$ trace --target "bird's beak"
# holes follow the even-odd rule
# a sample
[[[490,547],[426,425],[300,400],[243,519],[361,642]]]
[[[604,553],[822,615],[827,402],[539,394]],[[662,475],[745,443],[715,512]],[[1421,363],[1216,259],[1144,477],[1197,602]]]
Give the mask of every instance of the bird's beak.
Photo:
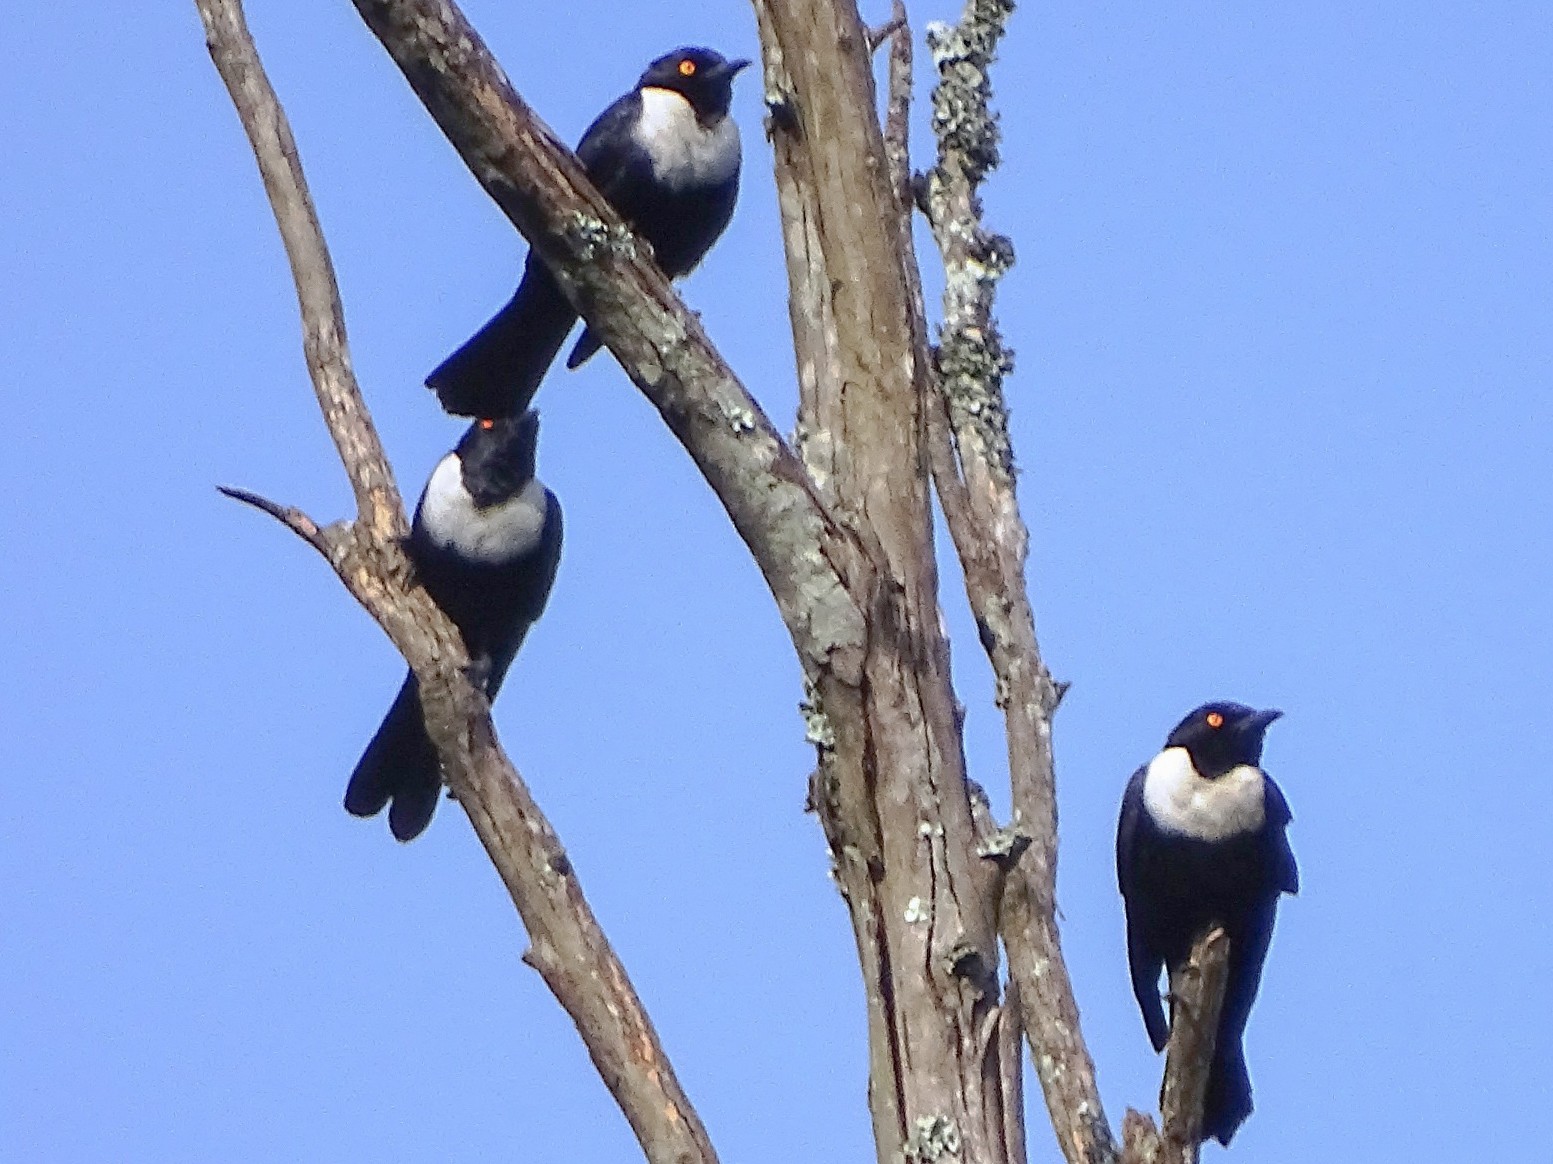
[[[741,58],[725,62],[720,71],[723,75],[730,77],[730,78],[750,65],[753,61]]]
[[[1266,709],[1255,712],[1241,723],[1241,731],[1249,733],[1253,732],[1259,734],[1263,732],[1274,722],[1283,716],[1283,712],[1278,709]]]

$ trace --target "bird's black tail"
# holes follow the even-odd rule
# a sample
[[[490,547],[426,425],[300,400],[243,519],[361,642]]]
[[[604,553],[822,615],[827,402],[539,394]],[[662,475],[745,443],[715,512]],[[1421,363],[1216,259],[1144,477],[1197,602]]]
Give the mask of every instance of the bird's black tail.
[[[526,410],[577,318],[546,266],[531,257],[514,297],[484,326],[428,376],[425,383],[435,391],[444,409],[453,415],[487,418],[521,415]]]
[[[585,327],[581,335],[567,358],[566,367],[570,370],[575,370],[588,360],[603,346],[601,341],[595,337],[591,329]]]
[[[1214,1138],[1227,1147],[1234,1134],[1251,1113],[1253,1108],[1250,1079],[1239,1038],[1233,1038],[1216,1048],[1215,1060],[1208,1078],[1202,1128],[1202,1139]]]
[[[412,840],[425,830],[433,816],[442,787],[438,757],[426,732],[414,674],[407,677],[387,715],[353,771],[343,800],[347,812],[359,817],[372,817],[389,806],[389,826],[394,837],[402,842]]]

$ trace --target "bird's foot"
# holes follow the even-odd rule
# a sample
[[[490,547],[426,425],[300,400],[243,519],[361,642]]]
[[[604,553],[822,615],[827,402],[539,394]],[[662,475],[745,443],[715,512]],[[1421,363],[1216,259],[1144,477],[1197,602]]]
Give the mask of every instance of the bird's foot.
[[[488,686],[492,673],[492,660],[487,656],[481,656],[471,660],[469,664],[464,668],[464,674],[471,684],[483,692],[488,691]]]

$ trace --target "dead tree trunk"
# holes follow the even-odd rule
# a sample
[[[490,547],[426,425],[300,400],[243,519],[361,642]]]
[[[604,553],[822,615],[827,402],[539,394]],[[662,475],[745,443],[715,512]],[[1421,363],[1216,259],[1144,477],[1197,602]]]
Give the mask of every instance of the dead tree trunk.
[[[937,163],[914,178],[908,160],[911,34],[903,7],[872,33],[849,0],[756,0],[801,388],[795,448],[783,439],[568,152],[530,112],[462,14],[447,0],[354,0],[354,4],[484,188],[549,263],[564,291],[694,459],[763,573],[804,668],[808,730],[819,760],[809,790],[850,916],[868,1001],[870,1103],[879,1161],[1017,1164],[1025,1159],[1020,1032],[1028,1039],[1060,1148],[1073,1164],[1123,1159],[1105,1119],[1054,921],[1057,842],[1051,720],[1061,695],[1040,657],[1024,576],[1027,534],[1019,512],[1001,385],[1011,366],[991,312],[996,280],[1013,260],[1009,242],[983,229],[976,188],[998,158],[987,73],[1012,5],[1006,0],[969,0],[960,24],[928,35],[940,80],[933,97]],[[297,280],[310,373],[357,498],[357,518],[321,528],[304,514],[237,490],[317,547],[411,663],[446,775],[509,890],[531,937],[529,959],[573,1019],[594,1061],[653,1164],[710,1164],[717,1158],[555,835],[497,741],[484,697],[465,679],[459,635],[403,569],[404,510],[349,366],[338,292],[289,129],[252,46],[238,0],[197,0],[211,50],[253,144]],[[967,772],[942,620],[930,508],[935,491],[944,508],[1005,716],[1015,821],[998,828]],[[1131,1112],[1125,1159],[1195,1159],[1193,1079],[1213,1047],[1172,1051],[1165,1134]],[[930,343],[909,222],[918,206],[929,217],[948,276],[943,325]],[[891,42],[887,117],[880,125],[871,54]],[[1194,983],[1214,993],[1213,949]]]

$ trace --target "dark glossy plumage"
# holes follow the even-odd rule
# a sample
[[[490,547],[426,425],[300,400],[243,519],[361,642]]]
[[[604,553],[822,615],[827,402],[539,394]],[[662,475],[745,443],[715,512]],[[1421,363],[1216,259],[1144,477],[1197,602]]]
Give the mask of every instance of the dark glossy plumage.
[[[523,417],[476,423],[434,473],[418,504],[407,549],[423,585],[461,631],[476,674],[483,678],[487,697],[494,700],[530,626],[541,616],[558,569],[562,542],[562,517],[557,499],[533,478],[538,419],[531,412]],[[389,712],[352,773],[343,804],[352,815],[370,817],[388,807],[391,833],[401,841],[413,840],[429,825],[442,788],[439,760],[425,729],[415,676],[408,673]],[[518,532],[502,542],[501,507],[535,501],[513,524]],[[461,523],[454,532],[480,540],[483,557],[472,557],[447,536],[454,527],[449,512]],[[433,495],[433,490],[464,490],[453,509]]]
[[[1241,1043],[1272,935],[1278,896],[1299,891],[1297,867],[1285,833],[1292,816],[1279,786],[1259,768],[1263,733],[1276,714],[1229,703],[1212,703],[1195,710],[1173,731],[1162,754],[1133,774],[1124,795],[1117,836],[1117,874],[1126,909],[1128,953],[1133,989],[1155,1051],[1164,1050],[1169,1032],[1159,990],[1161,971],[1171,972],[1186,960],[1194,940],[1212,924],[1223,925],[1231,944],[1229,979],[1205,1108],[1203,1135],[1227,1144],[1252,1109],[1251,1086]],[[1172,805],[1167,793],[1184,782],[1204,798],[1223,797],[1216,813],[1183,795],[1179,805]],[[1153,811],[1146,789],[1152,769],[1160,784]],[[1262,819],[1252,822],[1242,819],[1255,810]]]
[[[728,115],[733,77],[749,62],[729,61],[709,49],[683,48],[654,61],[631,91],[613,103],[586,131],[576,152],[591,181],[643,239],[650,243],[659,266],[673,279],[690,273],[730,222],[737,196],[739,168],[737,131]],[[531,251],[515,296],[480,330],[426,378],[446,410],[457,415],[490,417],[520,414],[529,404],[577,318],[542,261]],[[665,122],[664,94],[689,104],[683,129],[707,140],[698,144],[721,155],[716,167],[697,169],[691,161],[706,161],[662,136],[681,127]],[[568,358],[567,367],[576,368],[597,350],[600,344],[585,330]]]

